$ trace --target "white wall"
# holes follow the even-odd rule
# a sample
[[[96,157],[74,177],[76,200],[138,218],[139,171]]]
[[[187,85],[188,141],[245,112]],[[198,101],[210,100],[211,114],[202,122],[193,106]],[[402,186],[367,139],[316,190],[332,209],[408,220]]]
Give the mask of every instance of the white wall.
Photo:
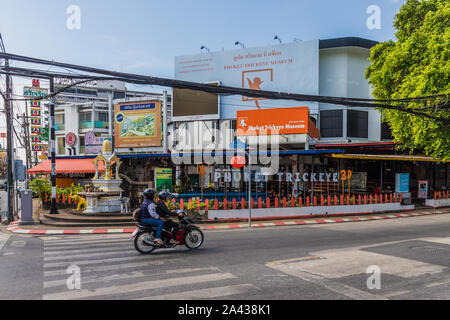
[[[320,50],[319,59],[319,94],[326,96],[361,98],[370,99],[372,98],[370,85],[365,78],[365,71],[368,65],[369,49],[354,47],[341,47]],[[364,142],[371,141],[375,142],[380,141],[381,121],[381,117],[380,113],[372,108],[359,108],[319,103],[320,110],[350,109],[355,110],[368,111],[368,138],[348,138],[355,142],[360,141]],[[344,110],[343,121],[343,136],[341,139],[333,138],[324,138],[323,141],[341,141],[347,139],[347,131],[346,126],[347,120],[346,113]]]

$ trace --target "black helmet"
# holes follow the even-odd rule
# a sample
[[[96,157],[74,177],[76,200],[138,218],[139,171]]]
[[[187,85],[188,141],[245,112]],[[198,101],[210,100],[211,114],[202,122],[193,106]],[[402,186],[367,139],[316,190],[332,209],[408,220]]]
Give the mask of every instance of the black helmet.
[[[166,191],[161,191],[158,195],[159,199],[164,199],[168,197],[171,197],[172,195],[172,194]]]
[[[155,194],[155,190],[151,189],[153,188],[149,188],[147,189],[143,192],[145,197],[149,199],[153,200]]]

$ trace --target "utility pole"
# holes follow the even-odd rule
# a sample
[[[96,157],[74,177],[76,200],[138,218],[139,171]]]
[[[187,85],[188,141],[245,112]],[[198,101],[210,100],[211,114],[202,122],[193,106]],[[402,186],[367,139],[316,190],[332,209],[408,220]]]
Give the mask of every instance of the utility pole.
[[[13,111],[11,101],[11,76],[6,74],[6,92],[5,107],[7,127],[7,182],[8,204],[8,223],[14,222],[14,214],[15,210],[14,205],[14,197],[13,176],[14,172],[13,161],[13,121]],[[7,58],[5,61],[5,66],[9,68],[9,62]]]
[[[55,150],[56,146],[55,141],[55,101],[54,97],[50,97],[50,105],[49,103],[50,111],[49,109],[50,115],[49,123],[50,135],[50,141],[51,163],[51,178],[52,190],[51,207],[50,214],[57,214],[59,213],[56,206],[56,161],[55,157],[56,153]],[[50,84],[49,89],[51,95],[54,91],[54,79],[53,76],[50,80]]]
[[[27,117],[28,112],[28,108],[26,104],[26,112],[21,116],[17,117],[22,119],[22,126],[24,129],[24,146],[26,153],[26,166],[29,170],[32,166],[31,150],[30,141],[28,115]]]

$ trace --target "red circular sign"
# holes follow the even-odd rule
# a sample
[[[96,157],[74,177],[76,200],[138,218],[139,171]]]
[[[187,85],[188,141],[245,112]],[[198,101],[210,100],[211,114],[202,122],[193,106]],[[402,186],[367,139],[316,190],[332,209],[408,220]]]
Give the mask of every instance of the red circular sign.
[[[69,146],[73,146],[77,143],[76,142],[77,139],[75,134],[71,132],[70,132],[66,135],[65,139],[65,143]]]
[[[241,156],[235,156],[231,159],[230,163],[232,167],[237,168],[241,168],[245,166],[246,165],[246,161],[245,157]]]

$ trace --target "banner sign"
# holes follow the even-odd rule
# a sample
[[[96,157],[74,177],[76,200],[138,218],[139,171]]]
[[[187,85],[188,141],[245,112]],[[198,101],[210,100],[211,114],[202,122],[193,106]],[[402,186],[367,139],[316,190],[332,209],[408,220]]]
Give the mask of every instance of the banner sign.
[[[260,47],[246,48],[189,55],[175,57],[175,79],[203,83],[218,81],[221,85],[247,89],[297,93],[313,95],[319,95],[319,40],[312,40],[292,43],[285,43]],[[220,95],[220,119],[236,119],[237,105],[242,110],[247,110],[286,107],[297,107],[300,102],[291,100],[275,100],[232,95]],[[299,104],[307,106],[313,114],[318,113],[318,103],[305,101]],[[174,105],[175,109],[179,107]]]
[[[159,147],[162,145],[161,132],[161,101],[147,101],[137,102],[132,102],[120,103],[115,105],[115,113],[114,117],[115,145],[116,148],[126,148]]]
[[[267,135],[274,134],[273,130],[278,130],[278,134],[303,134],[308,133],[309,114],[308,107],[295,107],[291,108],[266,109],[258,110],[251,110],[237,111],[237,127],[236,134],[239,136],[262,135]]]
[[[93,131],[90,131],[85,134],[85,140],[84,138],[85,144],[85,153],[88,154],[97,154],[102,151],[102,147],[104,140],[112,140],[108,137],[97,137]]]
[[[418,183],[418,198],[421,199],[427,199],[428,195],[428,180],[419,180]]]
[[[34,100],[29,102],[30,110],[31,135],[32,151],[41,151],[43,148],[42,144],[43,138],[42,136],[45,132],[42,127],[41,100]],[[48,90],[40,87],[40,79],[32,79],[32,87],[24,87],[24,97],[44,97],[48,95]]]
[[[397,173],[395,176],[395,192],[400,193],[409,192],[409,173]]]
[[[156,168],[154,169],[155,175],[155,186],[157,191],[166,190],[171,191],[172,187],[172,169],[166,168]]]

